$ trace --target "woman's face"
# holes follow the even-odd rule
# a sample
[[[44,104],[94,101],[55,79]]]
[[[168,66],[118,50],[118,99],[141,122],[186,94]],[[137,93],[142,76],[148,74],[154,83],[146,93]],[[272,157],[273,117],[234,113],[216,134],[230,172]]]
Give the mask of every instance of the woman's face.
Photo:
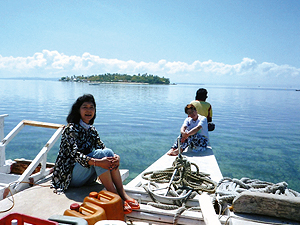
[[[89,121],[94,117],[95,113],[95,107],[93,103],[91,102],[85,102],[81,105],[80,109],[80,113],[82,121],[88,124],[89,124]]]
[[[187,111],[188,117],[191,117],[195,122],[198,118],[198,114],[197,111],[192,109],[188,109]]]

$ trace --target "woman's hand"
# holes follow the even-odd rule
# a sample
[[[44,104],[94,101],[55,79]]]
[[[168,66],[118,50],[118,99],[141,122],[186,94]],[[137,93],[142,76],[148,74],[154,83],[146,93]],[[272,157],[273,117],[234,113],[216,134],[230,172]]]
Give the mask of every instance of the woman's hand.
[[[189,134],[185,132],[183,134],[182,132],[181,139],[181,143],[184,143],[185,141],[189,136]]]
[[[94,161],[94,164],[92,165],[96,166],[101,167],[108,170],[111,170],[112,166],[112,160],[111,158],[113,157],[104,157],[100,159],[95,158],[91,159]]]
[[[120,156],[116,154],[115,153],[114,157],[109,157],[111,160],[111,171],[113,169],[117,169],[119,166],[120,160]]]
[[[119,155],[116,155],[115,153],[114,157],[104,157],[100,159],[93,158],[92,161],[95,163],[92,165],[101,167],[108,170],[110,170],[117,169],[119,166],[120,159]]]

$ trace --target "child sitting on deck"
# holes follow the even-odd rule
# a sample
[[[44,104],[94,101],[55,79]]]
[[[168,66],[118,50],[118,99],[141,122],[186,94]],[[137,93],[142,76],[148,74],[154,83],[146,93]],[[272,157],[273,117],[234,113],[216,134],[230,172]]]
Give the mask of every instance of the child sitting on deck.
[[[194,105],[190,104],[188,104],[185,108],[185,113],[189,116],[184,121],[182,126],[180,130],[181,134],[180,136],[181,142],[181,152],[183,152],[187,147],[191,148],[193,152],[205,151],[208,144],[208,131],[207,118],[198,114],[196,109]],[[179,153],[178,145],[177,140],[167,153],[168,155],[173,156],[177,156]]]

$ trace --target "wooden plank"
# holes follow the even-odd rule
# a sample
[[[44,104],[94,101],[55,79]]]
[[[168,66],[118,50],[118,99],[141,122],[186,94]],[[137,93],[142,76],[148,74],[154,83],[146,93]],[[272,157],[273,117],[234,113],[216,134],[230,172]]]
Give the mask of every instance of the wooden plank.
[[[138,221],[156,224],[156,225],[161,224],[173,224],[174,217],[177,211],[178,210],[166,210],[158,209],[154,207],[147,205],[141,204],[139,210],[135,210],[134,209],[132,213],[126,215],[126,219],[130,221],[131,220],[135,222]],[[178,219],[177,224],[200,225],[205,225],[201,212],[189,211],[184,211],[180,216]]]
[[[233,201],[233,212],[243,213],[256,214],[269,216],[273,216],[279,218],[283,218],[293,220],[300,221],[300,197],[296,197],[280,195],[271,194],[267,193],[251,192],[244,192]]]
[[[46,122],[31,121],[29,120],[24,120],[22,121],[24,125],[27,125],[39,127],[50,128],[57,129],[65,126],[61,124],[48,123]]]
[[[211,198],[209,197],[207,193],[206,194],[205,192],[201,194],[199,198],[199,202],[204,219],[206,225],[221,225],[221,224],[217,216],[213,207]]]

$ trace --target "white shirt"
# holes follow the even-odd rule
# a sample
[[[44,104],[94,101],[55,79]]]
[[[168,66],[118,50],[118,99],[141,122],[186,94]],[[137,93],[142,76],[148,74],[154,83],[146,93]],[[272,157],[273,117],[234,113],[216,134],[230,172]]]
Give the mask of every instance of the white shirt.
[[[188,131],[189,131],[195,127],[199,125],[203,126],[202,127],[198,132],[199,133],[207,138],[209,137],[208,134],[208,129],[207,118],[198,114],[198,118],[195,122],[191,117],[188,117],[184,120],[183,125],[186,126]]]

